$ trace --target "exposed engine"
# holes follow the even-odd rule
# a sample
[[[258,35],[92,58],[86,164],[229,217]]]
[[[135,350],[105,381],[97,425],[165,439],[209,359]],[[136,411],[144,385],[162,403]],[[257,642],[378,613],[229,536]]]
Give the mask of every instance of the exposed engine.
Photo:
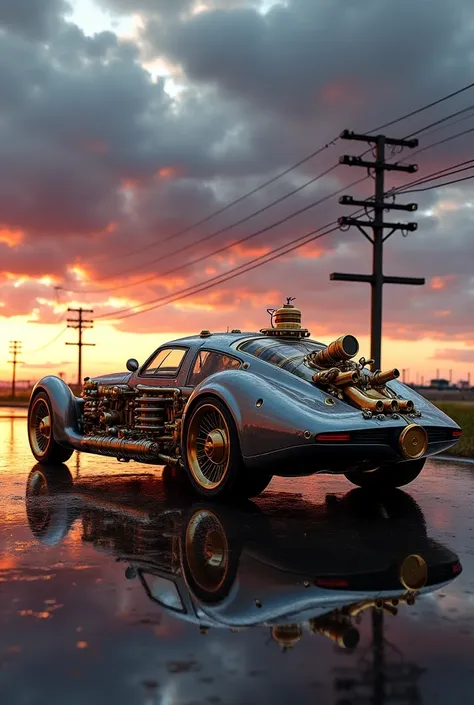
[[[100,454],[117,456],[121,459],[126,460],[133,457],[142,461],[176,464],[180,462],[180,441],[182,416],[186,400],[179,389],[163,387],[150,387],[140,384],[135,390],[126,385],[106,385],[94,380],[85,380],[83,387],[84,408],[83,413],[84,446]]]
[[[382,416],[387,414],[394,415],[400,414],[407,415],[413,418],[421,416],[420,412],[416,410],[413,401],[400,398],[394,391],[387,387],[386,383],[399,377],[399,371],[395,368],[386,372],[377,371],[372,372],[365,366],[374,362],[361,357],[358,364],[351,359],[357,354],[359,347],[358,342],[354,336],[346,335],[341,337],[322,350],[310,353],[306,359],[307,364],[317,371],[313,376],[313,381],[337,398],[348,400],[355,406],[361,409],[366,416],[378,415]]]

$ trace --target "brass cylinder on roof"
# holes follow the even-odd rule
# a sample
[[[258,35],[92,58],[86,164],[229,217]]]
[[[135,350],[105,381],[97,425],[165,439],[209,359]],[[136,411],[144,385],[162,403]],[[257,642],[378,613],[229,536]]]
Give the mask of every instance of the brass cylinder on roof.
[[[357,384],[360,380],[360,374],[359,370],[353,370],[346,372],[340,372],[333,382],[334,386],[340,387],[344,387],[350,384]]]
[[[289,302],[275,311],[274,316],[275,329],[301,329],[302,319],[302,315],[301,310],[297,308]]]
[[[357,339],[351,335],[344,335],[331,343],[324,349],[312,354],[311,358],[314,363],[322,367],[328,367],[343,361],[348,360],[355,356],[360,348]]]
[[[366,409],[376,413],[384,413],[384,401],[381,399],[377,399],[371,398],[365,394],[355,386],[349,385],[344,388],[344,392],[349,399],[355,403],[355,405],[362,409]]]

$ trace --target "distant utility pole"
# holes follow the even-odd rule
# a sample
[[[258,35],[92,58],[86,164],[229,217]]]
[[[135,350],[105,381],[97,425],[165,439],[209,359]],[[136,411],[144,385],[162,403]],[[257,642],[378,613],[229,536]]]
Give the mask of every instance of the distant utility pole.
[[[16,386],[16,367],[19,363],[18,356],[21,352],[22,345],[21,341],[15,340],[10,341],[9,351],[13,358],[8,362],[13,365],[12,373],[12,377],[11,394],[12,398],[15,398]]]
[[[397,230],[412,232],[418,228],[416,222],[400,223],[389,223],[383,221],[383,212],[391,210],[416,211],[418,206],[414,203],[404,205],[384,200],[385,192],[384,178],[386,171],[399,171],[413,173],[418,169],[416,165],[389,164],[385,160],[385,145],[413,148],[419,144],[417,139],[406,140],[387,137],[383,135],[374,136],[355,133],[345,129],[340,136],[344,139],[360,141],[375,145],[375,162],[369,161],[359,157],[345,155],[339,159],[341,164],[366,168],[375,177],[375,199],[357,200],[344,194],[338,201],[343,205],[364,207],[366,214],[369,208],[375,213],[373,218],[361,219],[353,217],[341,217],[338,221],[341,226],[356,226],[373,245],[373,257],[372,274],[368,275],[356,274],[332,273],[329,278],[334,281],[346,281],[371,283],[371,357],[374,361],[372,369],[381,369],[382,319],[382,293],[384,284],[422,285],[426,282],[424,278],[385,276],[383,272],[383,244],[390,235]],[[364,228],[371,228],[373,233],[372,238]],[[384,229],[389,229],[388,235],[384,235]]]
[[[67,342],[64,344],[78,346],[78,378],[77,385],[80,387],[82,383],[82,346],[95,346],[95,344],[85,343],[82,340],[82,336],[83,330],[85,330],[93,328],[93,319],[84,319],[82,315],[84,313],[93,313],[93,310],[85,309],[81,307],[76,309],[72,308],[67,308],[68,312],[74,312],[78,313],[78,319],[67,319],[68,324],[68,328],[78,329],[78,342],[74,343]]]

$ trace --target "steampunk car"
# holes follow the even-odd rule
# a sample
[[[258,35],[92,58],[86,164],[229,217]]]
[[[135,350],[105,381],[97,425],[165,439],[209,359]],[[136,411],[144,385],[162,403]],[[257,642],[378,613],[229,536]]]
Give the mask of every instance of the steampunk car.
[[[28,416],[29,443],[36,459],[42,463],[65,462],[75,450],[117,457],[121,460],[182,467],[195,491],[204,496],[255,496],[265,489],[274,475],[297,476],[319,473],[342,473],[357,486],[397,487],[408,484],[419,475],[427,457],[452,447],[462,433],[458,425],[411,388],[399,382],[397,368],[386,372],[369,370],[370,360],[353,361],[360,347],[355,337],[346,334],[327,346],[309,338],[309,331],[301,326],[301,312],[289,302],[272,314],[271,327],[245,334],[239,330],[213,334],[208,331],[162,345],[141,366],[134,358],[127,361],[128,372],[85,379],[80,399],[59,377],[46,376],[37,383],[31,395]]]
[[[38,541],[49,546],[58,545],[72,532],[87,546],[123,565],[125,578],[140,585],[156,608],[205,630],[209,628],[239,630],[251,627],[265,627],[282,647],[290,648],[306,633],[325,635],[344,648],[354,648],[359,640],[358,615],[371,608],[394,615],[401,605],[412,605],[422,596],[448,584],[463,571],[457,554],[429,536],[422,510],[411,497],[398,489],[375,495],[356,488],[341,497],[330,495],[317,504],[290,493],[279,493],[276,498],[260,500],[258,507],[249,502],[237,506],[213,503],[183,495],[173,482],[150,474],[126,474],[108,479],[91,475],[74,480],[66,467],[35,466],[30,473],[26,489],[26,513],[31,531]]]

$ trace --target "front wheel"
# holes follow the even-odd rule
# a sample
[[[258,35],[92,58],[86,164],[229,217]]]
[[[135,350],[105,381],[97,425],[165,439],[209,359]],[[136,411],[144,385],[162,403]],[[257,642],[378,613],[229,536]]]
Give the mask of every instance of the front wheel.
[[[426,458],[394,464],[384,465],[372,471],[357,471],[345,473],[345,477],[354,484],[360,487],[376,489],[387,489],[400,487],[408,484],[415,480],[421,472],[425,463]]]
[[[183,456],[186,472],[193,488],[200,495],[205,497],[242,499],[252,497],[264,490],[271,479],[271,475],[256,479],[251,476],[243,464],[237,430],[230,412],[221,401],[213,397],[200,398],[190,412],[185,424],[183,435]]]
[[[53,415],[50,400],[46,393],[40,391],[30,403],[28,411],[28,436],[30,447],[34,456],[39,463],[60,464],[67,461],[71,456],[73,451],[60,445],[55,441],[53,431]]]

